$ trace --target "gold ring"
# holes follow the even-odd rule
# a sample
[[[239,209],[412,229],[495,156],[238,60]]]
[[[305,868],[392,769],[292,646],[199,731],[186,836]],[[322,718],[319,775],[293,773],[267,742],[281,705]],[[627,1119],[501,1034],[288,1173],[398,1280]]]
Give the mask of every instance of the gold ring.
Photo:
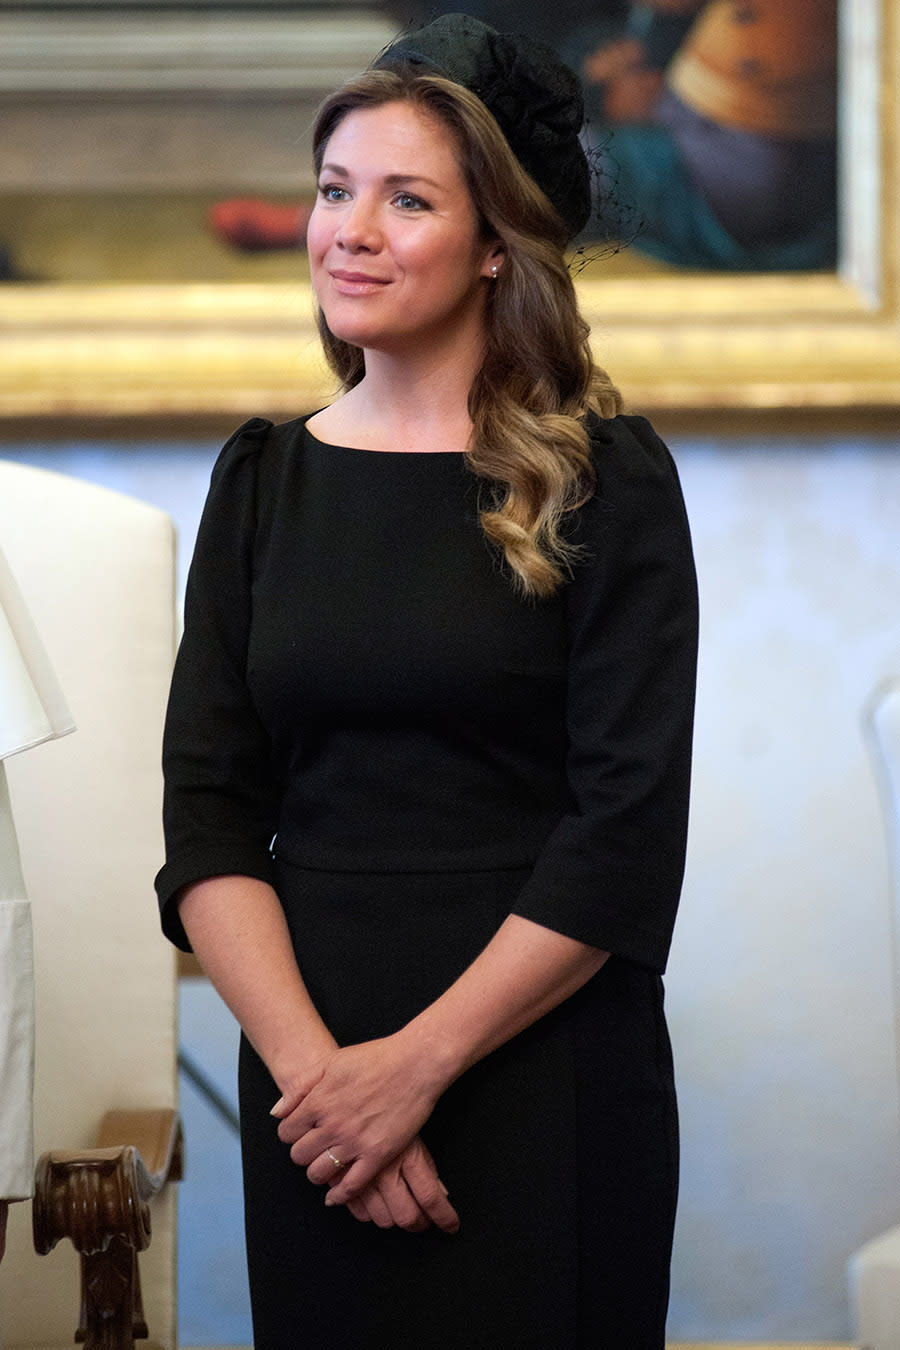
[[[336,1169],[342,1169],[348,1165],[339,1160],[330,1149],[326,1148],[325,1153],[331,1161]]]

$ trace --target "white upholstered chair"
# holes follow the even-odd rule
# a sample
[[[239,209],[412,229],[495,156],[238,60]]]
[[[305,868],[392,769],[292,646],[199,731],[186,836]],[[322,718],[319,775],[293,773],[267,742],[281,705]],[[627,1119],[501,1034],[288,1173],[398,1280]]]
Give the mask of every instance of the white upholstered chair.
[[[84,1215],[127,1182],[138,1194],[134,1248],[143,1243],[144,1198],[166,1169],[178,1174],[175,955],[159,934],[151,881],[161,858],[159,745],[175,639],[173,526],[164,512],[81,481],[0,460],[0,538],[64,688],[78,731],[7,762],[10,793],[34,923],[37,1008],[35,1111],[36,1152],[89,1149],[109,1109],[127,1113],[106,1119],[104,1143],[137,1146],[147,1165],[143,1170],[132,1152],[110,1149],[114,1162],[82,1174],[79,1204]],[[30,1204],[12,1206],[7,1256],[0,1268],[0,1315],[4,1350],[72,1345],[79,1318],[79,1257],[67,1239],[42,1256],[33,1249]],[[139,1260],[149,1346],[170,1350],[175,1346],[175,1187],[166,1185],[149,1203],[153,1241]],[[65,1184],[59,1172],[45,1163],[44,1246],[60,1236]],[[147,1107],[156,1115],[133,1117]]]
[[[897,1350],[900,1345],[900,1225],[869,1242],[854,1255],[849,1266],[850,1295],[856,1331],[856,1344],[863,1350]],[[895,945],[895,971],[900,971],[900,679],[885,682],[876,692],[867,709],[865,723],[884,810],[891,865],[893,938]],[[900,1064],[900,987],[895,992],[895,1022],[898,1059]]]

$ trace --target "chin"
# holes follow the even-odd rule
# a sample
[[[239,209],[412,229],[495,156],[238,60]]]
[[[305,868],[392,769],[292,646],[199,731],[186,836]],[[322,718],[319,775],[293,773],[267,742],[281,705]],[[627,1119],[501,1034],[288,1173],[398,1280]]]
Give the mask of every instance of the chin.
[[[334,307],[330,307],[331,311],[320,305],[320,309],[331,333],[338,339],[356,346],[365,346],[369,338],[375,338],[377,334],[377,326],[367,322],[363,316],[358,315],[354,316],[343,313],[339,310],[335,312]]]
[[[361,322],[339,321],[332,323],[326,314],[326,321],[330,330],[337,339],[360,348],[374,350],[394,350],[398,345],[415,344],[420,340],[418,333],[386,332],[382,327]]]
[[[328,326],[335,338],[350,345],[361,348],[377,346],[377,338],[363,327],[349,324],[339,324],[333,325],[329,322]]]

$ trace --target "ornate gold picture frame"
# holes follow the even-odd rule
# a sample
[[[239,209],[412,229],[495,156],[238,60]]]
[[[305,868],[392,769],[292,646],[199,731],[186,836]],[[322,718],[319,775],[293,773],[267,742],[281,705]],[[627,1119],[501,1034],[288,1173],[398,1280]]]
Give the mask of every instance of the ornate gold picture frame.
[[[840,96],[841,264],[834,274],[738,275],[705,273],[579,280],[583,311],[592,324],[597,357],[624,391],[630,408],[651,411],[900,408],[900,0],[844,0],[840,13]],[[0,288],[0,420],[170,418],[174,419],[294,415],[326,400],[332,385],[319,355],[309,288],[298,283],[263,284],[37,285],[9,284]]]

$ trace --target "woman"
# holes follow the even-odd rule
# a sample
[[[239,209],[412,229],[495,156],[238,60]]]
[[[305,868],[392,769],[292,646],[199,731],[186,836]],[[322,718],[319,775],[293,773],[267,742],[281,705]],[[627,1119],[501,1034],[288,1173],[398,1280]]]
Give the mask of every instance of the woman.
[[[562,251],[590,211],[577,82],[550,51],[452,14],[403,39],[324,105],[315,133],[319,194],[309,229],[309,256],[325,347],[345,391],[330,407],[280,428],[258,419],[238,431],[218,461],[192,567],[166,734],[168,856],[158,882],[165,932],[195,952],[243,1026],[240,1084],[250,1280],[256,1349],[525,1350],[662,1347],[677,1167],[674,1095],[660,984],[683,867],[695,651],[695,591],[687,529],[672,461],[645,421],[615,417],[617,394],[593,365]]]

